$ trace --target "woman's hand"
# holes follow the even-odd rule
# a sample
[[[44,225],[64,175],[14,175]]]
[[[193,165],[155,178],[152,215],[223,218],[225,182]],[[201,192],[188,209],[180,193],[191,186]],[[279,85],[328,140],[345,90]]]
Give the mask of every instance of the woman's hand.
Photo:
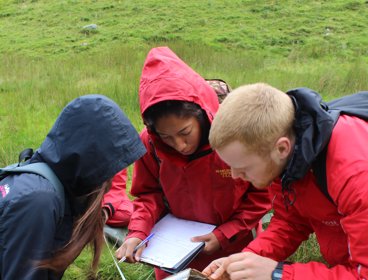
[[[200,236],[193,237],[191,240],[193,242],[205,242],[205,246],[203,250],[204,253],[209,255],[215,252],[220,249],[220,244],[218,240],[214,234],[212,233],[208,233],[210,234],[207,234]]]
[[[140,260],[140,257],[145,247],[140,248],[135,252],[134,253],[134,249],[140,244],[142,240],[138,238],[133,237],[126,240],[125,241],[119,249],[118,248],[115,254],[116,258],[120,260],[121,258],[126,257],[126,261],[130,263],[134,263]]]

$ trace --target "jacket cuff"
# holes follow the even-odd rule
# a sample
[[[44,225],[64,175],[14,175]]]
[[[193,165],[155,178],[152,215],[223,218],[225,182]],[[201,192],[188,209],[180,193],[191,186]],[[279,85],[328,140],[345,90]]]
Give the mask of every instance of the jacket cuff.
[[[294,266],[289,264],[284,263],[283,269],[282,280],[289,280],[294,279]]]
[[[126,240],[130,238],[134,238],[132,237],[138,238],[142,240],[144,240],[147,236],[144,232],[138,231],[129,231],[125,239]]]
[[[239,231],[239,226],[234,222],[228,222],[221,225],[214,230],[214,232],[217,238],[217,236],[216,232],[220,232],[218,235],[219,235],[218,239],[223,250],[230,246],[233,242],[237,240],[237,238]]]
[[[105,203],[103,206],[103,208],[107,210],[108,212],[109,217],[113,216],[115,214],[115,210],[112,204],[110,203]]]
[[[229,241],[226,237],[222,231],[217,228],[213,231],[213,232],[219,242],[222,249],[226,249],[229,245]]]
[[[247,247],[246,247],[244,248],[243,248],[241,252],[248,252],[255,253],[255,252]]]
[[[231,241],[231,240],[235,238],[235,237],[239,232],[239,224],[234,221],[229,221],[217,227],[218,231],[219,229],[225,237],[227,239]],[[242,231],[243,231],[247,229],[243,229]]]

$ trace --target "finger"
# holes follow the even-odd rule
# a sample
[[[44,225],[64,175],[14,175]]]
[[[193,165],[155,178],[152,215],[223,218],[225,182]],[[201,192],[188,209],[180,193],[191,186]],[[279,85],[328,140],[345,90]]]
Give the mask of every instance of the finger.
[[[121,259],[125,254],[125,248],[123,244],[122,246],[118,248],[115,252],[115,255],[117,259]]]
[[[134,259],[134,254],[135,254],[134,250],[136,246],[139,242],[140,241],[136,241],[136,242],[129,243],[126,248],[125,254],[125,258],[126,257],[128,262],[132,263],[136,262],[135,257]]]
[[[214,271],[218,268],[218,264],[217,266],[216,261],[214,261],[212,262],[201,272],[207,276],[210,276],[213,272]]]
[[[210,276],[212,272],[210,268],[209,267],[208,265],[201,273],[205,275],[206,276]]]
[[[144,247],[138,249],[135,253],[134,257],[136,261],[140,261],[140,259],[144,249],[146,246],[142,246]]]
[[[197,236],[191,238],[191,241],[194,242],[204,242],[208,241],[208,234],[205,235]]]
[[[205,268],[202,272],[202,273],[208,277],[212,275],[219,267],[220,266],[216,263],[214,262],[212,263]]]
[[[225,272],[225,270],[223,266],[218,267],[211,275],[210,273],[210,278],[213,279],[217,279],[221,277]]]

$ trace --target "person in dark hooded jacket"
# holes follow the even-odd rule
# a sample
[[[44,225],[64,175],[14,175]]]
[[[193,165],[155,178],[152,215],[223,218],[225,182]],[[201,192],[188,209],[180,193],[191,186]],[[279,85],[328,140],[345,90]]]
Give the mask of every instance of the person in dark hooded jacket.
[[[44,162],[51,168],[64,187],[65,201],[61,200],[55,189],[47,179],[35,174],[24,173],[6,176],[0,183],[0,188],[6,190],[0,194],[0,279],[60,279],[66,269],[88,243],[94,246],[93,268],[96,269],[103,242],[103,220],[101,210],[101,204],[104,193],[108,190],[113,176],[142,156],[146,151],[135,129],[116,103],[102,95],[86,95],[71,101],[62,111],[46,138],[30,160],[31,163]],[[61,216],[62,203],[64,203],[64,216]]]
[[[180,59],[176,54],[166,47],[159,47],[151,50],[146,59],[142,72],[139,93],[141,113],[146,126],[140,136],[148,151],[134,166],[131,193],[137,197],[134,201],[134,209],[129,226],[129,234],[117,254],[118,259],[125,255],[128,261],[133,262],[139,260],[142,249],[133,254],[135,246],[148,236],[155,223],[164,215],[170,211],[175,217],[217,225],[216,230],[206,235],[193,237],[192,241],[205,243],[204,250],[187,266],[201,270],[213,259],[235,252],[249,243],[253,238],[251,231],[270,208],[270,202],[267,192],[257,190],[247,182],[232,179],[230,169],[211,148],[208,142],[208,135],[212,120],[219,106],[217,95],[204,79]],[[156,268],[156,279],[161,279],[169,275]]]

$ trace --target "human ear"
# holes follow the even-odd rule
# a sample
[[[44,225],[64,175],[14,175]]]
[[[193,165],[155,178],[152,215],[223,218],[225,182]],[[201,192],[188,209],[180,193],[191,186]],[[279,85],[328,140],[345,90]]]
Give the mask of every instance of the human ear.
[[[281,162],[286,160],[289,156],[292,150],[292,144],[291,140],[287,137],[280,137],[275,144],[273,152],[271,153],[271,157],[277,162]]]

